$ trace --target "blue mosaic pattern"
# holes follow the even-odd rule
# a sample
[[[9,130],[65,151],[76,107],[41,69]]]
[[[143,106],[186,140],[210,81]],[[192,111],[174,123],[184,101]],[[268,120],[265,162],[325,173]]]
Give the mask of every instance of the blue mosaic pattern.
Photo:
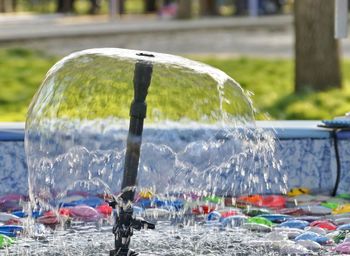
[[[0,195],[12,193],[28,194],[28,187],[27,168],[24,147],[24,142],[0,142]]]
[[[290,140],[282,140],[277,143],[277,152],[276,157],[282,161],[282,165],[281,172],[287,174],[289,188],[301,186],[307,187],[316,192],[322,192],[329,193],[333,190],[336,174],[336,170],[333,145],[331,139],[294,139]],[[27,176],[27,170],[23,142],[0,142],[0,194],[17,193],[26,194],[28,189]],[[339,144],[340,149],[342,174],[338,192],[341,193],[350,193],[350,172],[348,171],[350,164],[350,141],[342,140]]]
[[[299,187],[307,187],[316,193],[329,193],[333,190],[336,174],[333,147],[331,144],[332,139],[300,139],[298,140],[295,139],[291,140],[282,140],[277,150],[278,157],[282,160],[282,168],[281,172],[287,173],[288,181],[288,188]]]
[[[341,172],[340,181],[338,189],[338,193],[349,193],[350,191],[350,140],[340,140],[338,144],[341,163]]]

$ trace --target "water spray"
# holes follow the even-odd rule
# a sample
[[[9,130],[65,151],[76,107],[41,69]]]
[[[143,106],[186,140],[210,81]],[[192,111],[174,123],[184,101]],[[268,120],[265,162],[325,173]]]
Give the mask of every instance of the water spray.
[[[138,168],[140,156],[140,149],[142,141],[142,136],[144,120],[146,117],[147,108],[146,99],[152,76],[153,66],[151,63],[144,61],[138,61],[135,65],[134,77],[133,81],[134,85],[134,98],[131,104],[130,113],[130,120],[129,131],[127,139],[127,146],[125,158],[124,172],[122,184],[122,191],[120,202],[115,200],[109,204],[114,208],[117,208],[117,212],[113,229],[113,233],[115,237],[115,249],[110,251],[110,256],[135,256],[139,254],[128,248],[132,237],[134,229],[139,230],[143,228],[155,229],[155,225],[140,218],[133,218],[133,212],[132,203],[134,199]],[[153,57],[155,56],[151,55],[140,53],[139,56]]]

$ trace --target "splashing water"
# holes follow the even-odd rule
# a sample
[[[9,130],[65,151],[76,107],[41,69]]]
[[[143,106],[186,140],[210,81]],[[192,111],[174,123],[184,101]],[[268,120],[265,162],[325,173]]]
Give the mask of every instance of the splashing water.
[[[286,188],[286,177],[279,173],[280,162],[274,156],[275,141],[274,136],[258,129],[254,122],[254,110],[250,99],[236,82],[221,71],[200,63],[176,56],[119,49],[93,49],[72,54],[58,62],[48,73],[42,85],[31,103],[26,124],[26,138],[25,142],[29,171],[29,183],[31,208],[43,210],[55,209],[70,196],[84,193],[89,195],[114,194],[119,193],[123,172],[130,104],[133,98],[133,72],[136,61],[144,61],[153,63],[153,75],[148,95],[146,99],[148,106],[141,150],[137,190],[149,189],[163,198],[178,195],[189,195],[204,196],[208,195],[229,196],[257,193],[284,193]],[[180,239],[174,239],[173,228],[169,227],[154,232],[168,233],[175,250],[167,255],[183,255],[178,251],[182,244],[189,244],[186,255],[196,255],[207,254],[205,237],[201,238],[206,231],[201,228],[193,234],[193,226],[188,225]],[[101,243],[95,241],[94,246],[86,242],[85,247],[108,248],[112,245],[103,244],[102,236],[95,237]],[[146,242],[156,248],[157,239],[149,238]],[[222,249],[218,248],[217,253],[226,248],[223,242]],[[198,241],[192,242],[193,236],[198,237]],[[67,251],[74,247],[70,242]],[[232,242],[233,236],[225,239]],[[73,249],[68,255],[76,254]],[[81,248],[75,241],[75,248]],[[63,233],[70,237],[75,235]]]

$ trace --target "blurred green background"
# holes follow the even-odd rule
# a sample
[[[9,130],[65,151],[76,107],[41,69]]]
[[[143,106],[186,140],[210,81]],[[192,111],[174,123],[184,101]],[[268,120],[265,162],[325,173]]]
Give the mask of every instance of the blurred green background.
[[[338,115],[342,115],[350,110],[350,62],[345,58],[341,60],[342,86],[335,87],[331,85],[325,90],[315,90],[307,86],[301,90],[295,90],[295,62],[293,57],[280,57],[279,54],[267,57],[241,54],[219,54],[208,52],[202,55],[185,52],[179,54],[206,63],[224,71],[233,78],[247,91],[252,92],[252,97],[255,107],[258,111],[257,119],[328,119]],[[8,44],[0,47],[0,121],[24,121],[29,103],[52,65],[64,56],[44,50],[36,50],[32,48],[20,47],[17,43],[14,47]],[[75,0],[74,10],[66,10],[63,14],[57,10],[57,0],[38,1],[17,0],[15,10],[7,12],[5,7],[1,5],[4,1],[0,0],[0,30],[9,31],[13,25],[11,20],[20,19],[28,14],[36,16],[55,15],[64,15],[52,18],[59,21],[70,17],[87,17],[92,25],[97,19],[106,18],[109,11],[107,1],[97,1],[98,5],[97,14],[88,16],[92,1],[82,0]],[[251,12],[247,8],[247,0],[195,0],[188,20],[198,19],[198,15],[220,22],[226,17],[235,16],[238,22],[242,22],[242,17],[246,17]],[[130,20],[141,23],[151,20],[158,22],[173,20],[180,18],[163,6],[160,8],[159,3],[177,3],[178,14],[181,10],[181,4],[189,2],[183,1],[155,1],[159,4],[154,12],[145,11],[147,0],[127,0],[123,12],[124,18],[119,21]],[[293,4],[293,0],[259,0],[259,7],[257,15],[271,17],[277,25],[281,21],[280,16],[288,16],[286,20],[292,24],[290,17]],[[244,36],[257,35],[258,41],[260,30],[250,29],[246,31],[238,31]],[[278,29],[273,25],[265,27],[267,37]],[[1,17],[9,18],[11,27],[7,27],[6,23],[1,24]],[[285,32],[282,28],[281,35],[293,33],[292,29]],[[254,22],[258,24],[260,20],[254,19],[243,22]],[[200,4],[206,2],[206,10],[202,8]],[[317,3],[321,0],[313,1],[308,0],[303,2]],[[26,20],[16,25],[26,24]],[[58,22],[58,27],[65,25]],[[276,44],[272,37],[271,44]],[[279,15],[275,19],[272,15]],[[79,37],[75,39],[79,44]],[[216,3],[214,7],[209,4]],[[119,19],[114,23],[118,25]],[[166,14],[171,16],[162,17]]]
[[[262,59],[242,57],[237,58],[185,56],[206,63],[222,70],[239,82],[244,89],[253,92],[252,98],[260,113],[258,119],[265,119],[267,114],[269,119],[319,119],[330,118],[336,115],[340,115],[350,110],[350,61],[346,60],[342,62],[345,84],[344,88],[340,90],[336,89],[320,92],[307,91],[296,94],[293,93],[293,61],[286,59]],[[0,95],[0,121],[24,121],[28,105],[44,78],[46,73],[55,62],[60,59],[56,56],[52,56],[39,51],[35,51],[26,49],[14,48],[0,50],[0,84],[5,85]]]

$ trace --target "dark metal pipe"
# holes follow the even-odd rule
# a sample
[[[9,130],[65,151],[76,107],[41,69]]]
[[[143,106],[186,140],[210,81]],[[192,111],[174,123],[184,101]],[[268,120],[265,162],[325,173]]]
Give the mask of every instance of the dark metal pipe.
[[[134,197],[135,186],[137,181],[137,176],[140,154],[140,149],[142,141],[142,136],[144,120],[146,116],[147,109],[146,98],[151,80],[153,68],[152,63],[142,62],[137,62],[135,66],[134,77],[134,99],[131,104],[130,113],[130,120],[129,131],[127,141],[127,147],[125,159],[123,182],[122,183],[122,189],[127,190],[123,193],[122,197],[124,201],[133,201]]]
[[[140,61],[135,64],[134,79],[133,78],[134,87],[134,98],[131,104],[130,113],[130,118],[129,131],[127,139],[127,146],[125,158],[123,181],[122,182],[122,193],[123,205],[117,205],[117,202],[112,202],[109,204],[115,208],[118,206],[118,212],[116,216],[113,232],[115,236],[115,249],[110,252],[110,256],[135,256],[138,254],[129,248],[130,241],[134,229],[139,230],[145,226],[153,230],[156,226],[141,219],[137,219],[133,217],[133,212],[132,205],[128,203],[134,201],[135,188],[137,181],[137,177],[140,155],[140,151],[142,140],[143,125],[147,110],[146,98],[151,81],[153,66],[150,62]]]

